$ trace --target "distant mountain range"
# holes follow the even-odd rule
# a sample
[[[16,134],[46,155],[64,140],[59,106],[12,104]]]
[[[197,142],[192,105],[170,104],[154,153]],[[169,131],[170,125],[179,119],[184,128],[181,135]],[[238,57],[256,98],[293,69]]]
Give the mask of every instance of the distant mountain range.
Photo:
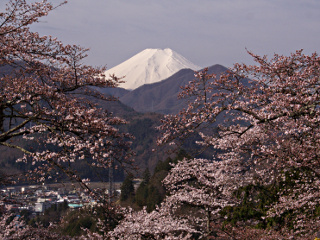
[[[114,74],[118,77],[126,76],[124,77],[125,83],[121,83],[119,87],[130,90],[133,90],[145,84],[155,83],[167,78],[182,69],[189,68],[193,70],[198,70],[201,68],[194,64],[185,58],[181,55],[171,49],[167,48],[165,49],[146,49],[140,52],[134,56],[120,64],[106,71],[106,75]]]
[[[157,148],[155,141],[159,134],[155,127],[160,124],[160,120],[164,114],[173,114],[177,113],[182,109],[187,106],[187,100],[179,100],[177,97],[181,90],[181,86],[185,86],[190,81],[194,79],[194,69],[188,68],[182,68],[171,75],[162,79],[158,79],[153,83],[144,84],[132,90],[121,88],[111,88],[99,89],[100,92],[118,97],[119,101],[113,102],[109,102],[103,107],[109,110],[115,114],[123,117],[129,121],[126,130],[131,133],[136,137],[133,148],[137,153],[136,159],[139,166],[143,169],[147,166],[152,171],[155,165],[159,160],[163,160],[163,156],[160,156],[158,151],[154,153],[150,152],[152,148]],[[142,76],[148,75],[140,72],[143,69],[148,72],[154,69],[162,69],[162,61],[157,61],[157,65],[151,64],[151,70],[146,67],[146,63],[150,57],[148,53],[161,54],[163,50],[155,50],[147,49],[140,54],[139,53],[137,58],[132,58],[125,62],[128,69],[138,69]],[[214,65],[208,68],[208,72],[219,75],[228,69],[220,65]],[[143,67],[134,67],[139,65],[140,61]],[[131,81],[129,74],[127,81]],[[139,74],[133,73],[134,77]],[[139,62],[132,62],[135,59]]]
[[[168,58],[159,56],[164,56],[167,52],[171,51],[174,56],[182,56],[169,49],[162,50],[156,49],[146,49],[132,58],[117,66],[126,66],[128,71],[126,79],[128,86],[135,86],[133,90],[121,88],[111,88],[99,89],[100,92],[117,97],[119,101],[113,102],[109,102],[105,105],[102,104],[104,108],[127,119],[130,122],[125,130],[133,134],[137,138],[134,142],[133,148],[137,153],[136,159],[139,166],[143,169],[147,166],[152,171],[158,160],[163,160],[163,156],[159,156],[159,152],[154,153],[150,152],[152,148],[157,148],[155,141],[160,133],[154,128],[160,124],[160,120],[164,114],[175,114],[187,106],[187,100],[176,98],[181,90],[181,86],[185,86],[190,81],[194,79],[195,68],[182,68],[168,76],[162,79],[156,78],[136,88],[136,83],[142,84],[145,80],[145,76],[156,69],[163,69],[162,65],[166,65]],[[208,72],[216,74],[217,76],[229,69],[221,65],[214,65],[208,68]],[[130,81],[138,76],[142,76],[142,80],[131,84]],[[150,60],[150,55],[155,55],[156,62]],[[145,63],[152,61],[152,64]],[[144,73],[140,72],[143,70],[147,72]],[[129,73],[134,75],[130,77]],[[137,69],[137,73],[133,70]],[[187,59],[185,62],[189,62]]]

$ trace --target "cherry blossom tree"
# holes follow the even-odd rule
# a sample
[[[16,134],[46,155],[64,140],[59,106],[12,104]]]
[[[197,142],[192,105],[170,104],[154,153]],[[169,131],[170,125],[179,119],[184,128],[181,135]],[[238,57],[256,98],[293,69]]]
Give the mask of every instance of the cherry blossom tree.
[[[170,202],[163,202],[160,207],[156,209],[149,213],[146,210],[146,208],[140,211],[134,211],[131,209],[129,209],[124,220],[112,231],[108,234],[111,239],[127,239],[131,240],[140,239],[178,239],[191,239],[195,236],[199,235],[200,232],[195,229],[188,223],[187,219],[180,219],[172,214],[173,207]]]
[[[319,118],[320,114],[319,101],[319,87],[320,57],[316,54],[306,55],[300,50],[288,56],[281,56],[276,54],[270,61],[266,56],[261,57],[249,52],[256,62],[257,65],[235,64],[233,69],[218,77],[213,74],[208,74],[208,69],[195,74],[196,78],[185,87],[180,95],[181,98],[190,98],[189,106],[176,115],[166,115],[159,129],[163,131],[163,136],[158,140],[159,144],[169,143],[173,144],[185,139],[191,134],[198,133],[203,140],[197,142],[206,147],[213,147],[216,151],[215,158],[224,161],[231,160],[241,163],[245,162],[250,168],[250,175],[248,179],[263,185],[278,184],[293,177],[294,173],[298,176],[291,187],[283,186],[278,195],[278,201],[269,207],[268,217],[280,217],[290,213],[293,219],[295,233],[310,236],[310,218],[315,217],[314,211],[319,205],[319,146]]]
[[[246,184],[247,178],[243,174],[245,171],[245,166],[231,158],[224,161],[211,161],[204,159],[185,159],[177,163],[167,176],[163,181],[164,185],[169,192],[170,196],[166,200],[179,209],[180,208],[186,206],[187,210],[190,207],[193,214],[188,213],[182,214],[186,218],[190,219],[190,224],[199,227],[201,222],[203,223],[202,230],[203,233],[209,235],[211,232],[211,223],[219,218],[219,211],[227,206],[232,206],[238,203],[239,200],[232,193],[239,187]],[[193,216],[200,214],[198,218],[194,220]]]
[[[78,182],[101,202],[105,200],[102,195],[88,187],[87,180],[82,179],[80,175],[74,171],[73,166],[80,161],[86,161],[89,167],[108,168],[113,165],[126,167],[132,165],[132,154],[130,150],[131,136],[119,130],[119,126],[127,122],[90,101],[93,97],[99,101],[108,101],[114,99],[105,97],[97,92],[91,87],[116,87],[121,80],[114,76],[104,76],[105,67],[94,67],[86,65],[82,62],[87,55],[87,49],[73,45],[66,45],[51,36],[41,36],[36,32],[30,31],[30,26],[36,23],[54,9],[66,3],[65,1],[56,6],[46,0],[40,1],[8,0],[5,8],[0,13],[0,146],[17,149],[23,153],[23,157],[17,160],[34,165],[33,169],[19,177],[28,180],[44,181],[63,174]],[[21,219],[8,220],[9,216],[3,215],[0,224],[2,238],[7,239],[54,239],[64,239],[52,231],[40,228],[35,229],[25,225]],[[9,176],[3,175],[2,182],[7,182]],[[9,182],[18,181],[18,176],[14,176]]]
[[[61,170],[70,177],[82,183],[82,179],[68,167],[80,160],[87,160],[92,167],[100,167],[107,168],[117,161],[119,165],[131,164],[129,148],[130,144],[129,135],[119,131],[118,126],[125,123],[123,119],[113,116],[107,111],[100,108],[88,100],[88,96],[110,101],[90,88],[93,87],[116,87],[120,80],[114,76],[104,76],[104,68],[93,67],[83,64],[83,60],[86,56],[87,49],[72,45],[65,45],[51,36],[41,36],[37,33],[30,31],[29,27],[56,7],[46,0],[29,3],[24,0],[11,0],[7,3],[5,11],[0,13],[0,112],[0,145],[22,151],[25,155],[19,161],[30,162],[37,167],[30,176],[37,174],[37,180],[44,180]],[[20,138],[33,141],[32,147],[21,144]],[[34,146],[38,142],[39,147]]]

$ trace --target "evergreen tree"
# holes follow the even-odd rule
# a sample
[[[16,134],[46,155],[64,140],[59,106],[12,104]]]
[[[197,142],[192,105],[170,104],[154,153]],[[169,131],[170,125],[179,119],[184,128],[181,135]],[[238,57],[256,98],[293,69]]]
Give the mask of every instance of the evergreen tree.
[[[161,205],[160,204],[164,198],[164,195],[160,193],[159,189],[156,186],[152,185],[148,188],[148,196],[146,200],[147,206],[147,211],[150,212],[155,209],[157,205]]]
[[[124,181],[121,186],[121,190],[120,201],[125,201],[134,196],[134,189],[133,180],[133,176],[130,172],[126,177]]]
[[[149,170],[150,169],[146,168],[143,174],[143,182],[144,184],[148,184],[150,180],[151,175]]]
[[[144,171],[143,175],[143,179],[136,192],[135,199],[136,202],[139,207],[141,207],[147,205],[148,191],[148,187],[150,179],[150,172],[148,168]]]

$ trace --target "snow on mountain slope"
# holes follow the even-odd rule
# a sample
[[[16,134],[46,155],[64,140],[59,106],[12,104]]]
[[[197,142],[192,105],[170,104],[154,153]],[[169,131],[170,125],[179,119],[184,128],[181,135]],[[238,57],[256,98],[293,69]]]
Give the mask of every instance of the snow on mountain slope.
[[[146,49],[137,54],[124,62],[106,71],[106,75],[114,74],[118,77],[125,76],[124,80],[126,82],[119,85],[119,87],[131,90],[135,89],[145,84],[155,83],[165,79],[169,77],[180,70],[185,68],[189,68],[193,70],[198,70],[201,68],[189,61],[179,54],[172,50],[168,48],[164,49]]]

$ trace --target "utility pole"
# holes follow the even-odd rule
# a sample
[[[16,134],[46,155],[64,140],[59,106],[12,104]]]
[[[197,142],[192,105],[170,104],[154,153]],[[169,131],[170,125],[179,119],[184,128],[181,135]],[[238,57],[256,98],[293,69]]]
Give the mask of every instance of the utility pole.
[[[112,200],[114,193],[114,163],[112,159],[111,160],[111,164],[109,168],[109,197],[108,195],[109,199],[109,203],[111,203],[113,199]]]

